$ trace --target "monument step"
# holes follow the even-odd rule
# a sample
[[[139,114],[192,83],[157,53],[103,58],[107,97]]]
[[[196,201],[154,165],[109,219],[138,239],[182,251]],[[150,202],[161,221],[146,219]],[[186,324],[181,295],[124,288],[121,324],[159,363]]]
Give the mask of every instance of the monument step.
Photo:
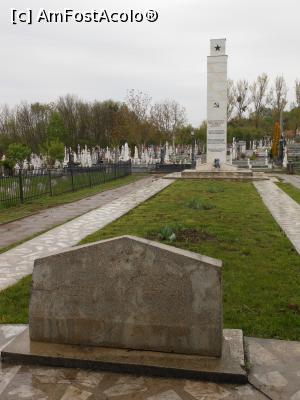
[[[1,355],[5,362],[42,365],[55,367],[82,368],[143,375],[190,379],[196,379],[230,383],[248,383],[247,373],[244,368],[244,351],[242,330],[223,330],[223,349],[221,357],[208,357],[151,351],[133,350],[103,347],[59,344],[31,341],[29,337],[29,329],[27,328],[2,350]]]
[[[201,171],[200,175],[199,172],[194,177],[193,175],[189,173],[185,175],[179,172],[165,175],[162,179],[197,179],[218,180],[228,180],[249,181],[256,181],[269,180],[268,176],[261,172],[254,172],[252,176],[245,175],[239,176],[235,176],[231,173],[228,173],[225,177],[224,175],[220,175],[207,173],[203,175]]]
[[[181,173],[181,177],[187,179],[185,178],[196,179],[230,179],[234,180],[236,179],[241,180],[246,179],[250,180],[257,179],[257,178],[261,179],[263,177],[254,177],[252,171],[205,171],[189,170],[185,170]]]

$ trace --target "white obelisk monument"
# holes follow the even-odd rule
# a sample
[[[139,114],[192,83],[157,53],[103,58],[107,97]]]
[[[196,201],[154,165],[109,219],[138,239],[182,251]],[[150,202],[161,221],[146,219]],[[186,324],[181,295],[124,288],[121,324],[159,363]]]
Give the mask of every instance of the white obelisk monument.
[[[227,68],[226,39],[212,39],[210,42],[210,55],[207,59],[207,162],[208,166],[213,166],[216,159],[220,161],[221,170],[225,166],[226,162],[227,146]]]
[[[234,171],[237,169],[227,162],[227,62],[228,58],[226,54],[226,39],[210,39],[210,54],[207,58],[207,147],[207,154],[206,163],[201,165],[197,165],[196,170],[201,171],[214,171],[218,170],[227,171]],[[221,168],[215,168],[217,163]]]
[[[207,58],[207,146],[206,163],[201,164],[201,158],[197,159],[196,169],[185,170],[181,174],[182,177],[189,178],[194,178],[215,177],[219,174],[219,177],[229,176],[233,178],[240,178],[252,175],[251,171],[240,170],[227,161],[227,106],[228,98],[227,89],[228,85],[227,78],[227,62],[228,58],[226,54],[226,39],[210,39],[210,54]]]

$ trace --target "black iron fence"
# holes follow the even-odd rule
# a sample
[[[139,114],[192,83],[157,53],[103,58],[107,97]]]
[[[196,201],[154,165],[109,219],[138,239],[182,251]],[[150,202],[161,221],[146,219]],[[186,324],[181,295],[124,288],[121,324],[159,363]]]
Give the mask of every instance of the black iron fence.
[[[51,196],[74,191],[80,189],[97,185],[131,174],[131,161],[112,164],[103,164],[88,168],[77,167],[73,168],[55,169],[47,170],[45,169],[30,171],[25,170],[19,171],[17,175],[0,177],[0,207],[7,207],[19,203],[23,203],[29,200],[40,197],[44,195],[49,195]]]

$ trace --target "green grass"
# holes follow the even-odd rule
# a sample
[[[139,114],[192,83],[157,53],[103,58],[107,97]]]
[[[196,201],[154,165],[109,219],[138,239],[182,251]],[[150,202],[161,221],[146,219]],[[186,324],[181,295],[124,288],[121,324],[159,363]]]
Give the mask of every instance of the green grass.
[[[119,235],[129,234],[161,241],[165,243],[197,252],[223,260],[223,274],[224,328],[242,328],[245,335],[260,337],[300,340],[300,258],[291,244],[274,220],[251,183],[235,182],[187,181],[177,181],[165,190],[106,227],[85,239],[83,244]],[[23,310],[23,318],[19,318],[16,310],[14,315],[5,311],[3,294],[0,292],[0,309],[4,311],[3,322],[27,322],[26,309]],[[215,206],[210,209],[195,209],[188,206],[191,198]],[[20,304],[17,310],[28,307],[17,284],[12,290],[19,292]]]
[[[20,204],[9,208],[0,208],[0,224],[10,222],[33,214],[39,211],[52,207],[73,202],[81,199],[104,191],[122,186],[140,179],[146,175],[131,175],[114,180],[89,188],[85,188],[74,192],[70,192],[55,196],[46,195],[39,198],[28,201],[24,204]]]
[[[300,258],[291,244],[274,220],[251,183],[229,182],[178,181],[161,193],[132,211],[125,216],[85,239],[82,243],[87,243],[123,234],[130,234],[163,241],[166,243],[197,252],[223,260],[224,324],[226,328],[239,328],[244,330],[245,335],[296,340],[300,340]],[[216,206],[208,210],[190,208],[188,205],[191,198],[199,198],[204,202]],[[179,231],[180,240],[162,240],[160,232],[167,226],[172,227],[176,235]],[[194,231],[199,232],[200,239],[195,238]],[[184,230],[189,233],[182,236]]]
[[[279,182],[276,184],[284,191],[293,199],[298,203],[300,204],[300,189],[297,188],[291,184],[287,183]]]
[[[21,323],[28,323],[28,308],[30,295],[31,283],[31,276],[27,276],[21,280],[16,284],[0,292],[0,324]]]

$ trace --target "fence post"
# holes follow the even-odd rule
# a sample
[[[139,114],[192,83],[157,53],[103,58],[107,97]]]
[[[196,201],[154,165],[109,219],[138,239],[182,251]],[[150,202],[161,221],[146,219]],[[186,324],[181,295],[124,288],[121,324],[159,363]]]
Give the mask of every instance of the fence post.
[[[51,171],[49,168],[48,172],[49,176],[49,182],[50,196],[53,196],[52,186],[51,175]]]
[[[103,176],[102,183],[105,183],[106,181],[106,167],[104,163],[102,165],[101,163],[100,170],[100,181],[101,179],[101,173]]]
[[[23,185],[22,173],[22,171],[20,168],[19,170],[19,189],[20,197],[20,201],[23,205],[24,201]]]
[[[89,181],[89,186],[92,187],[91,173],[90,168],[91,167],[88,167],[88,171]]]
[[[74,182],[73,171],[72,166],[70,170],[71,172],[71,180],[72,190],[74,193]]]

